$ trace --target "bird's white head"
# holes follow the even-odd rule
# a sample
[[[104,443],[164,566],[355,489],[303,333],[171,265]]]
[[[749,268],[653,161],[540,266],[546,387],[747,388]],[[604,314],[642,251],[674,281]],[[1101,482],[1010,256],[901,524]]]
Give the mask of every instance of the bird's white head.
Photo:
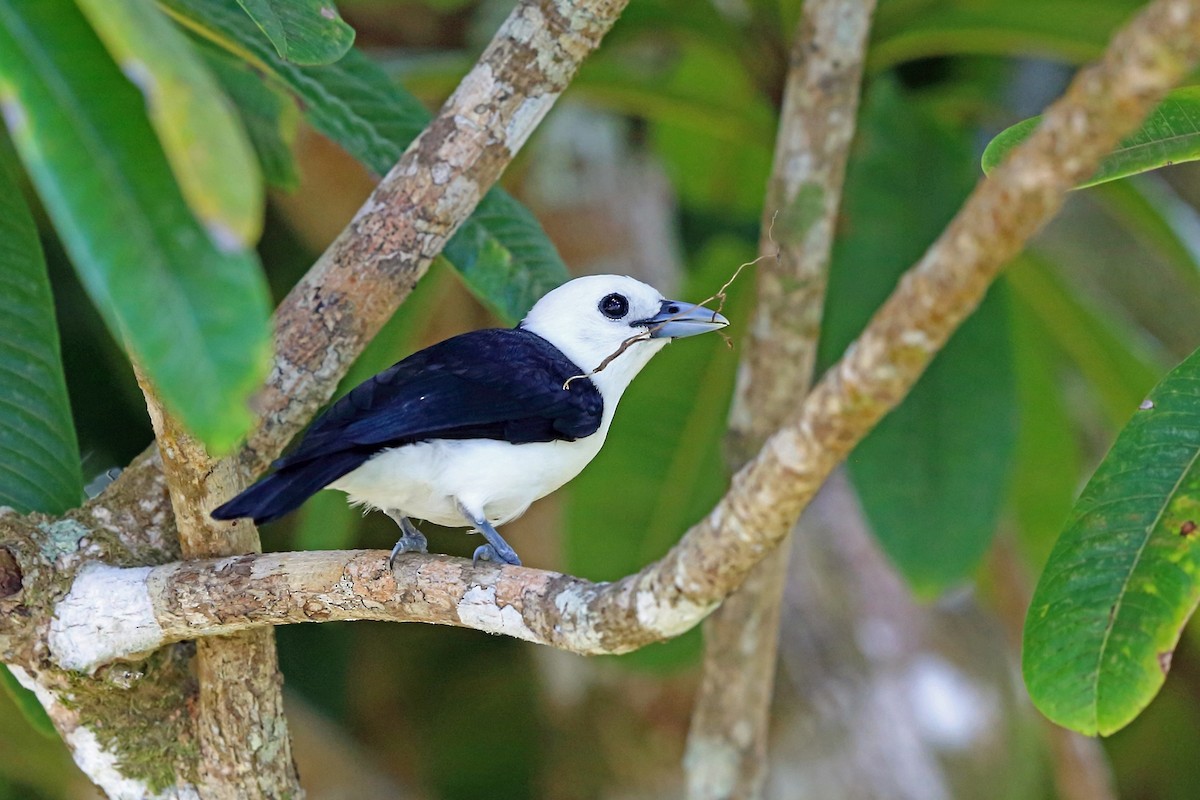
[[[723,316],[702,306],[666,299],[653,287],[627,276],[593,275],[574,279],[549,292],[536,303],[520,325],[553,344],[590,376],[605,399],[615,403],[633,378],[665,344],[674,339],[720,329],[729,324]]]

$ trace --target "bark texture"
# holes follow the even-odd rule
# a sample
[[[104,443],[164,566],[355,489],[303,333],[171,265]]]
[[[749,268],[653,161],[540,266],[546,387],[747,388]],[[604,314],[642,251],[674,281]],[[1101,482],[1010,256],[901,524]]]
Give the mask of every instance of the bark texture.
[[[408,556],[395,577],[383,574],[383,552],[302,555],[330,562],[304,570],[293,555],[252,555],[207,566],[200,583],[232,583],[226,595],[182,612],[191,635],[227,633],[244,627],[319,617],[328,608],[332,619],[379,618],[392,609],[424,621],[466,625],[586,653],[621,652],[678,634],[697,623],[779,543],[832,469],[883,415],[900,400],[958,324],[973,310],[1002,266],[1055,213],[1064,196],[1200,59],[1200,0],[1156,0],[1117,35],[1100,63],[1081,72],[1064,98],[1049,109],[1040,128],[972,196],[941,237],[907,275],[855,344],[750,463],[736,475],[725,498],[664,559],[614,584],[595,584],[552,573],[513,567],[473,569],[467,562],[428,556]],[[173,550],[161,482],[154,465],[143,461],[96,504],[61,519],[0,517],[0,546],[13,558],[4,575],[20,575],[21,588],[0,601],[0,659],[17,666],[39,693],[85,769],[113,796],[139,796],[149,788],[174,796],[190,796],[173,782],[159,790],[164,773],[172,782],[195,779],[185,768],[188,750],[188,675],[181,648],[165,648],[132,668],[118,664],[97,669],[103,680],[88,680],[57,666],[89,648],[111,650],[116,615],[72,617],[100,584],[128,591],[129,606],[120,617],[138,631],[139,654],[154,640],[157,612],[146,622],[152,576],[195,566],[117,567],[97,582],[94,565],[71,582],[85,560],[127,565],[156,563]],[[268,419],[238,464],[262,460],[310,413],[318,395],[330,393],[347,355],[323,351],[333,335],[314,330],[310,364],[329,364],[328,370],[278,370],[272,384],[291,385],[307,410],[294,412],[263,399]],[[141,711],[129,686],[176,690],[155,698],[171,748],[138,767],[118,758],[120,741],[101,741],[96,721],[127,735]],[[379,287],[364,276],[353,297],[330,298],[340,311],[323,319],[354,343],[360,326],[347,320]],[[579,12],[569,29],[602,32],[621,4],[597,3]],[[291,570],[324,576],[277,603],[265,588]],[[419,216],[447,190],[425,185],[434,197],[418,196],[398,213]],[[546,3],[521,4],[505,28],[522,31],[529,8],[548,14]],[[382,604],[354,580],[360,574],[375,591],[389,589],[396,598]],[[359,220],[379,216],[380,231],[390,230],[385,213],[368,203]],[[462,168],[493,171],[491,159],[483,158]],[[515,118],[505,142],[523,141]],[[477,197],[469,191],[459,210],[468,209]],[[290,323],[280,314],[281,343]],[[396,263],[372,250],[381,266]],[[516,118],[537,118],[537,107]]]
[[[273,631],[264,629],[200,640],[196,643],[195,670],[198,691],[195,722],[198,782],[203,797],[217,799],[297,797],[303,795],[293,757],[283,706],[282,685]],[[166,413],[153,390],[139,370],[138,378],[147,402],[169,492],[183,557],[191,559],[228,554],[262,551],[257,531],[253,525],[225,526],[208,516],[214,498],[227,497],[241,486],[237,472],[210,458],[203,446]]]
[[[613,584],[596,584],[533,569],[454,566],[459,580],[439,570],[421,571],[446,559],[411,555],[399,573],[426,593],[441,579],[482,592],[523,597],[517,611],[528,630],[544,632],[535,639],[578,652],[623,652],[682,632],[707,614],[787,532],[793,519],[830,471],[885,412],[895,406],[954,328],[972,311],[1001,267],[1056,210],[1067,190],[1092,172],[1098,160],[1152,108],[1159,98],[1200,60],[1200,0],[1157,0],[1118,34],[1102,62],[1081,72],[1064,98],[1049,109],[1042,125],[991,178],[981,183],[944,233],[904,279],[842,360],[827,373],[795,415],[734,478],[730,492],[665,558]],[[463,623],[432,607],[421,614],[426,621]],[[237,623],[204,632],[211,634],[245,627]],[[337,554],[304,557],[341,559]],[[464,593],[453,591],[439,593],[450,598]],[[260,556],[285,560],[297,555]]]
[[[899,401],[955,327],[973,310],[1002,266],[1055,211],[1069,188],[1091,173],[1099,159],[1146,115],[1164,93],[1200,60],[1200,0],[1158,0],[1120,32],[1100,63],[1081,72],[1064,98],[1050,108],[1041,127],[987,180],[981,183],[944,233],[904,279],[845,356],[822,379],[800,409],[733,480],[729,493],[661,560],[617,582],[603,585],[529,568],[474,567],[445,557],[409,555],[389,581],[401,587],[398,600],[379,606],[373,596],[364,598],[359,609],[346,607],[329,618],[380,618],[462,625],[508,634],[581,653],[623,652],[682,633],[705,617],[783,537],[822,481],[885,412]],[[224,633],[250,626],[297,621],[296,610],[258,609],[243,594],[259,592],[254,565],[259,559],[298,576],[312,573],[289,561],[312,559],[329,561],[317,571],[339,575],[345,570],[382,570],[383,553],[251,555],[242,589],[234,592],[245,611],[231,622],[205,623],[203,616],[221,617],[225,610],[220,604],[200,614],[191,635]],[[352,579],[293,586],[293,605],[344,594],[357,598]],[[89,593],[79,585],[59,610],[64,613]],[[17,553],[19,569],[30,574]]]
[[[729,449],[736,466],[742,466],[795,411],[810,386],[817,349],[830,256],[848,156],[855,129],[864,57],[875,0],[810,0],[804,5],[791,50],[771,179],[767,191],[759,250],[758,295],[754,319],[748,334],[730,419]],[[705,660],[685,756],[689,796],[695,800],[760,797],[766,776],[769,709],[774,685],[781,605],[789,558],[789,539],[783,540],[705,622]]]
[[[355,218],[276,312],[275,366],[255,405],[262,423],[235,457],[215,461],[159,407],[151,387],[144,386],[163,461],[144,456],[129,469],[122,484],[159,483],[165,473],[185,558],[260,550],[257,532],[250,523],[218,524],[207,513],[243,486],[272,459],[330,396],[352,361],[404,299],[455,230],[466,219],[624,8],[627,0],[527,0],[518,4],[480,59],[436,117],[383,180]],[[198,713],[191,734],[200,753],[196,775],[206,797],[297,796],[300,792],[287,741],[272,633],[260,630],[198,644],[199,698],[188,705]],[[111,794],[135,796],[147,786],[143,781],[121,788],[125,776],[116,768],[103,774],[87,770]],[[165,515],[167,497],[160,489],[136,500],[144,514]],[[7,584],[20,572],[24,586],[35,576],[1,563]],[[23,672],[35,686],[55,671],[47,663],[45,671]],[[197,788],[189,783],[172,789],[182,797]],[[132,527],[122,533],[135,541],[140,532]],[[69,581],[74,569],[55,578]]]

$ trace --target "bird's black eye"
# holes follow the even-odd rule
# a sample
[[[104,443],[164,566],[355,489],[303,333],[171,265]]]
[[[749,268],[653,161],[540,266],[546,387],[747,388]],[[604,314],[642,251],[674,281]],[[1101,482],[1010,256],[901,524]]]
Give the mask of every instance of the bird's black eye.
[[[627,315],[629,310],[629,304],[627,298],[621,294],[613,293],[602,298],[599,304],[599,310],[606,316],[612,319],[620,319]]]

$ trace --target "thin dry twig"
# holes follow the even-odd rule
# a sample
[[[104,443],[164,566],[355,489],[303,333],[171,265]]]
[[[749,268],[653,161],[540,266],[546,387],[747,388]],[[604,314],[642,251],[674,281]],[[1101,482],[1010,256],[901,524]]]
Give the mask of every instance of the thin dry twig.
[[[782,260],[782,250],[774,238],[774,227],[779,214],[778,208],[772,214],[766,235],[767,239],[774,251],[763,254],[752,260],[739,265],[728,280],[715,293],[699,303],[699,305],[705,305],[715,300],[720,300],[714,312],[714,316],[722,311],[728,299],[727,291],[739,277],[745,268],[756,265],[765,259],[773,258],[778,265]]]

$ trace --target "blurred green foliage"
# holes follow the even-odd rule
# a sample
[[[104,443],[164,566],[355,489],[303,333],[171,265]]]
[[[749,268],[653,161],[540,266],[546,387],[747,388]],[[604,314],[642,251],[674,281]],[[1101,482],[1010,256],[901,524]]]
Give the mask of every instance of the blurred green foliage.
[[[353,192],[350,158],[376,176],[390,168],[478,52],[477,34],[508,7],[492,0],[343,0],[332,18],[309,0],[113,0],[0,0],[0,108],[24,174],[0,188],[0,436],[0,475],[0,504],[56,512],[77,501],[82,478],[125,463],[151,439],[129,353],[184,421],[217,450],[233,445],[251,422],[245,403],[266,367],[268,286],[277,301],[313,260],[321,244],[304,225]],[[1051,576],[1154,588],[1139,617],[1120,616],[1121,631],[1181,629],[1196,589],[1160,548],[1138,566],[1138,546],[1116,541],[1049,556],[1079,487],[1150,388],[1200,340],[1200,219],[1194,171],[1174,170],[1079,191],[940,356],[909,399],[852,457],[848,470],[871,528],[898,571],[923,595],[996,580],[989,549],[998,536],[1031,580],[1051,558]],[[563,663],[519,643],[467,631],[362,624],[281,628],[281,662],[290,687],[342,727],[382,767],[438,797],[598,797],[661,784],[652,769],[675,768],[700,646],[698,634],[624,658]],[[1065,84],[1069,67],[1097,53],[1139,0],[880,0],[868,57],[865,95],[838,227],[821,348],[822,370],[840,356],[907,266],[922,254],[976,180],[984,144],[995,139],[988,163],[1018,134],[995,135],[1033,114]],[[687,271],[677,279],[687,300],[707,296],[754,253],[798,0],[707,3],[690,0],[635,1],[561,101],[627,122],[623,147],[658,164],[670,183],[666,207]],[[602,456],[516,533],[538,563],[598,579],[615,579],[660,556],[723,492],[728,477],[720,443],[738,356],[714,337],[669,348],[629,390]],[[568,271],[536,215],[515,199],[547,143],[536,134],[508,174],[508,190],[493,190],[343,384],[344,389],[434,339],[496,319],[509,324]],[[1160,702],[1111,743],[1118,784],[1128,796],[1188,797],[1195,764],[1173,756],[1161,770],[1145,767],[1148,743],[1193,741],[1199,658],[1185,643]],[[269,548],[387,547],[395,535],[389,520],[361,516],[330,492],[263,534]],[[16,707],[0,697],[0,796],[66,796],[62,750],[26,735]],[[1153,689],[1127,700],[1132,687],[1159,678],[1158,637],[1112,664],[1124,713],[1144,705]],[[1191,156],[1191,137],[1120,153],[1122,175]],[[1099,653],[1084,627],[1062,623],[1036,654],[1067,643],[1082,661]],[[752,311],[750,278],[736,284],[726,307],[736,343]],[[1131,438],[1100,471],[1144,477],[1144,458]],[[433,548],[467,555],[475,544],[457,532],[432,531]],[[566,216],[568,231],[604,224],[563,208],[537,208],[545,220]],[[30,476],[31,463],[49,469],[36,496],[12,488]],[[1112,597],[1071,596],[1104,623]],[[1162,119],[1191,121],[1188,89]],[[261,180],[280,190],[260,215]],[[1066,694],[1046,688],[1041,705],[1052,709]],[[1157,527],[1148,542],[1182,546]],[[1194,392],[1177,401],[1194,411]]]

